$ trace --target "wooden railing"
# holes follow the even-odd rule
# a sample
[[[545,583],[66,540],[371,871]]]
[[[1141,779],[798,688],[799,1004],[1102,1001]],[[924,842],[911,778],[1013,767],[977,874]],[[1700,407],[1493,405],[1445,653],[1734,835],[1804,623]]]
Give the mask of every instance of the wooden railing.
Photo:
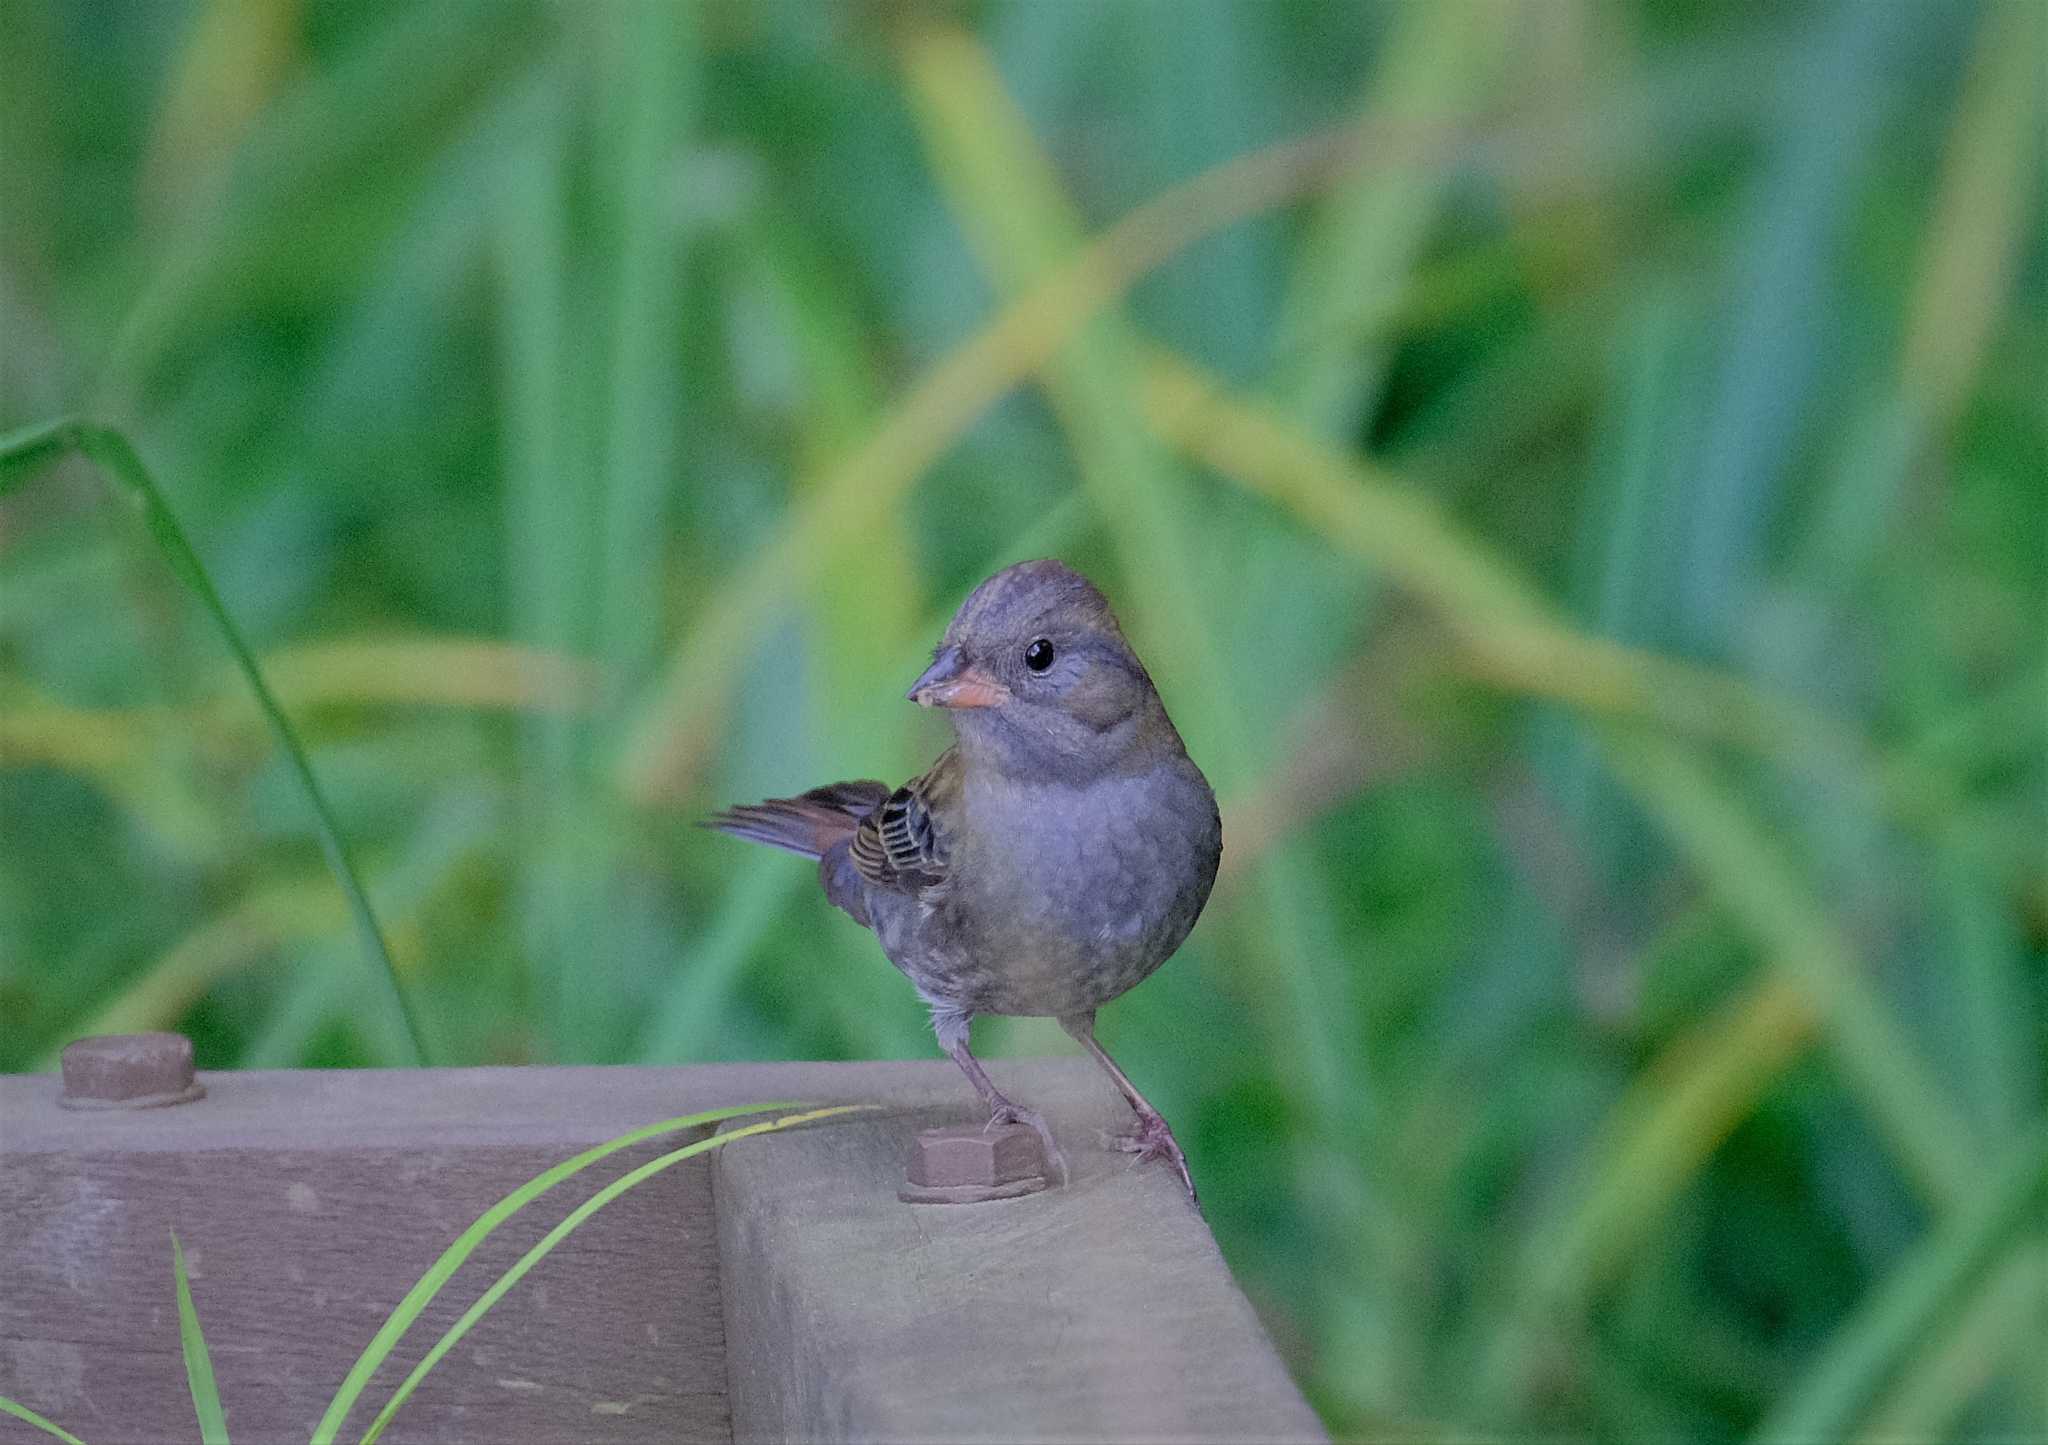
[[[698,1110],[770,1100],[876,1103],[881,1110],[738,1142],[658,1175],[591,1218],[468,1334],[394,1419],[392,1441],[1321,1439],[1323,1435],[1170,1170],[1131,1167],[1098,1144],[1123,1107],[1084,1060],[998,1063],[1001,1083],[1045,1112],[1072,1168],[1067,1184],[999,1203],[908,1204],[898,1198],[920,1129],[972,1120],[974,1100],[949,1062],[200,1074],[203,1096],[155,1108],[63,1108],[56,1076],[0,1076],[0,1391],[95,1444],[196,1438],[179,1343],[169,1235],[181,1238],[235,1441],[306,1441],[338,1383],[389,1312],[448,1243],[499,1197],[563,1158],[640,1125]],[[356,1440],[389,1390],[488,1282],[595,1188],[688,1136],[629,1148],[537,1201],[487,1242],[400,1346],[338,1438]],[[119,1058],[75,1079],[75,1092],[120,1094]],[[0,1439],[44,1438],[0,1417]]]

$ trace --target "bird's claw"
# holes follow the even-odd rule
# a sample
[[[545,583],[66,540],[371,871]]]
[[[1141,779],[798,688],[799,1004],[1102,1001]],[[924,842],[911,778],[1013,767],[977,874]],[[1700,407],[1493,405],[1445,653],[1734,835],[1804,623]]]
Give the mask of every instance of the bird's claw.
[[[991,1106],[990,1116],[986,1128],[993,1128],[1001,1124],[1020,1123],[1031,1128],[1041,1140],[1048,1164],[1057,1172],[1059,1183],[1063,1186],[1069,1182],[1069,1173],[1066,1161],[1043,1117],[1036,1112],[1001,1099]]]
[[[1155,1112],[1140,1114],[1136,1126],[1129,1131],[1109,1136],[1106,1141],[1111,1149],[1133,1155],[1132,1166],[1154,1159],[1164,1159],[1172,1164],[1191,1201],[1199,1209],[1199,1201],[1188,1167],[1185,1155],[1164,1118]]]

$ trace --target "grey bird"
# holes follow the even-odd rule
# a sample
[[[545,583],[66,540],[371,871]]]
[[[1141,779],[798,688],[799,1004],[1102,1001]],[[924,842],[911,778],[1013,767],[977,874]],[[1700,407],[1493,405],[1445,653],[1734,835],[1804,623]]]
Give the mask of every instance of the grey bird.
[[[1064,1163],[1043,1118],[1001,1094],[968,1047],[970,1020],[977,1014],[1053,1017],[1107,1072],[1137,1117],[1136,1128],[1112,1142],[1141,1159],[1166,1158],[1195,1199],[1186,1157],[1167,1124],[1093,1036],[1096,1011],[1146,978],[1180,947],[1208,899],[1221,855],[1221,825],[1213,791],[1193,761],[1103,596],[1086,578],[1054,559],[1010,566],[982,583],[963,603],[908,699],[947,711],[957,741],[927,772],[894,790],[874,780],[844,782],[718,813],[705,826],[817,860],[827,899],[875,933],[885,953],[928,1003],[938,1041],[976,1087],[993,1123],[1022,1122],[1038,1131],[1055,1163]]]

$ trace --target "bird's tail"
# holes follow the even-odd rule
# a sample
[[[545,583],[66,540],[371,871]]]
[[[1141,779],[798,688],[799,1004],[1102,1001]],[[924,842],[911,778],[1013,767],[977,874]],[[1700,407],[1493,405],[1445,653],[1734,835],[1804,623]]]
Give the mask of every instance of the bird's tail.
[[[815,788],[793,798],[767,800],[757,804],[734,806],[702,820],[702,826],[816,860],[834,844],[852,836],[862,819],[888,799],[891,789],[877,780],[856,780]]]

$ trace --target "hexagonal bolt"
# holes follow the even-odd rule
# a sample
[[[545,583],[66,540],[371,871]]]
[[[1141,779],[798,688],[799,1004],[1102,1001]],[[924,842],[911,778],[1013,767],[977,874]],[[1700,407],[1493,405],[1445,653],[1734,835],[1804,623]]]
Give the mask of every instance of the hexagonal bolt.
[[[899,1199],[909,1203],[973,1203],[1015,1198],[1044,1190],[1049,1182],[1044,1145],[1036,1131],[1026,1124],[982,1125],[968,1124],[922,1130],[916,1137],[907,1162],[905,1183],[898,1189]]]
[[[61,1057],[63,1092],[58,1101],[63,1108],[78,1110],[136,1109],[170,1106],[203,1097],[206,1088],[196,1080],[192,1044],[186,1037],[166,1031],[136,1034],[95,1036],[76,1040],[64,1048]]]

